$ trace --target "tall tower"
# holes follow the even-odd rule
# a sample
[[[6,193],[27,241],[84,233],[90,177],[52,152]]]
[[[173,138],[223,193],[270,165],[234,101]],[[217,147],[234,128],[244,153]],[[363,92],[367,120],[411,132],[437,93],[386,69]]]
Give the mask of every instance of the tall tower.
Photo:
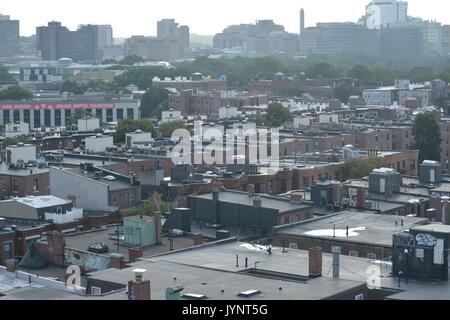
[[[303,34],[305,27],[305,22],[304,9],[301,9],[300,12],[300,34]]]

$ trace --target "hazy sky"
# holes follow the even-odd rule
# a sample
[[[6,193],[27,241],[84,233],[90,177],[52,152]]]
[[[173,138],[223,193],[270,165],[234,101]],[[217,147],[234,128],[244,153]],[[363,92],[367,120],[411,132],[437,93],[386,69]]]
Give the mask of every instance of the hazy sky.
[[[45,25],[51,20],[59,21],[73,31],[80,24],[112,24],[115,37],[127,37],[133,34],[146,35],[156,35],[156,21],[165,18],[175,18],[179,23],[188,25],[192,33],[211,35],[220,32],[229,24],[252,23],[259,19],[273,19],[276,23],[284,25],[288,32],[299,32],[299,8],[305,8],[306,26],[314,26],[316,22],[331,22],[356,21],[364,14],[365,6],[370,0],[275,0],[221,0],[128,0],[124,1],[106,0],[0,0],[0,12],[21,21],[21,35],[26,36],[34,34],[36,26]],[[409,0],[409,15],[438,21],[450,25],[450,0]]]

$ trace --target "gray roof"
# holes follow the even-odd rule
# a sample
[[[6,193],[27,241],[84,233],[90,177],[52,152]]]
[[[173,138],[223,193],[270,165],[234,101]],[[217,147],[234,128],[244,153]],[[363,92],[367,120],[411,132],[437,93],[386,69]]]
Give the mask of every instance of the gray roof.
[[[311,237],[325,239],[333,239],[333,225],[336,229],[336,241],[345,241],[387,246],[391,246],[393,235],[404,231],[421,224],[426,224],[428,220],[426,218],[410,217],[401,217],[397,216],[343,211],[338,213],[297,223],[289,226],[276,227],[277,233],[296,236]],[[346,237],[345,233],[347,225],[350,229],[350,233],[355,235]],[[404,226],[401,225],[401,219],[404,219]],[[339,233],[344,234],[339,237]]]
[[[279,213],[283,213],[304,208],[312,207],[312,205],[303,203],[291,203],[288,199],[273,197],[268,196],[260,194],[255,194],[251,198],[248,193],[231,190],[226,190],[219,193],[219,201],[250,206],[253,206],[253,198],[257,196],[262,200],[261,207],[266,208],[274,209],[279,211]],[[195,198],[208,199],[212,199],[212,193],[198,196]]]
[[[110,174],[106,172],[103,173],[100,179],[95,179],[96,177],[95,172],[90,172],[90,171],[86,173],[79,168],[62,168],[63,171],[69,172],[85,179],[89,179],[103,184],[107,184],[109,186],[109,190],[112,191],[125,189],[129,189],[134,187],[136,186],[131,185],[129,181],[121,180],[117,178],[114,180],[108,180],[104,178],[110,175]]]
[[[166,261],[157,262],[137,262],[132,264],[130,268],[122,269],[110,269],[89,274],[89,278],[126,285],[128,281],[134,278],[132,270],[136,268],[142,268],[146,270],[143,276],[144,279],[149,279],[151,284],[151,294],[153,300],[165,300],[165,291],[167,287],[181,285],[184,289],[181,294],[193,293],[207,296],[209,300],[241,300],[245,301],[252,300],[316,300],[329,298],[337,293],[353,289],[364,285],[364,281],[336,280],[324,277],[302,282],[288,281],[282,281],[280,290],[280,280],[234,272],[227,272],[194,266],[183,265],[179,263]],[[239,293],[248,290],[257,290],[262,293],[248,298],[238,296]],[[176,282],[173,278],[174,273],[176,274]],[[224,292],[220,292],[223,287]]]

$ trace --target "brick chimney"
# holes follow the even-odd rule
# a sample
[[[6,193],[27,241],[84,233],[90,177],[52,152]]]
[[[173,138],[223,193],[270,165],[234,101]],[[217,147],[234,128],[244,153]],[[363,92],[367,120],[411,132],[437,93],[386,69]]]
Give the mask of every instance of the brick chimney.
[[[147,271],[144,269],[134,269],[133,272],[135,275],[135,280],[128,281],[128,300],[151,300],[151,289],[149,280],[143,280],[143,274]]]
[[[110,267],[112,268],[119,269],[123,269],[124,265],[125,265],[124,260],[124,256],[123,254],[113,253],[111,254],[110,255]]]
[[[200,233],[196,233],[198,234],[193,234],[192,238],[193,242],[193,246],[203,245],[202,244],[204,243],[203,239],[203,235]]]
[[[63,235],[59,232],[55,231],[51,231],[47,233],[48,249],[49,258],[50,262],[59,266],[64,266],[64,251],[65,243]]]
[[[291,193],[290,198],[290,202],[293,203],[301,203],[303,197],[301,193],[295,192],[293,193]]]
[[[255,207],[259,207],[259,209],[262,205],[262,201],[260,197],[255,197],[253,200],[253,206]]]
[[[162,220],[161,212],[158,211],[154,213],[155,219],[156,237],[156,244],[162,244],[162,223],[161,218]]]
[[[309,276],[312,277],[321,277],[322,275],[322,248],[320,247],[313,247],[309,249]]]
[[[246,190],[249,195],[249,196],[253,196],[254,192],[255,192],[255,188],[254,184],[248,184],[247,186],[247,190]]]
[[[129,251],[129,263],[131,263],[136,262],[139,258],[143,257],[143,250],[138,248],[129,248],[128,253]]]

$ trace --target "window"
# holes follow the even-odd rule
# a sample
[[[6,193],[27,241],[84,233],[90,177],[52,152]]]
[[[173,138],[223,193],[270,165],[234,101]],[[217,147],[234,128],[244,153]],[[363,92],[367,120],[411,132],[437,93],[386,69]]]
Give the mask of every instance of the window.
[[[21,183],[17,180],[13,180],[13,191],[16,192],[18,191],[20,184]]]
[[[117,196],[113,196],[112,198],[112,202],[113,204],[117,204]]]
[[[298,249],[298,245],[295,243],[289,243],[289,248],[292,249]]]
[[[101,288],[92,286],[91,289],[91,295],[100,295],[102,294],[101,290],[102,292]]]
[[[290,217],[288,216],[286,217],[284,217],[284,224],[289,224],[290,222]]]
[[[357,251],[353,251],[353,250],[349,252],[349,256],[356,257],[358,257],[359,256]]]
[[[368,253],[367,258],[369,259],[376,260],[377,257],[375,253]]]
[[[4,260],[11,259],[13,258],[12,253],[12,244],[11,242],[7,242],[3,244],[5,245],[4,246],[3,251]]]

